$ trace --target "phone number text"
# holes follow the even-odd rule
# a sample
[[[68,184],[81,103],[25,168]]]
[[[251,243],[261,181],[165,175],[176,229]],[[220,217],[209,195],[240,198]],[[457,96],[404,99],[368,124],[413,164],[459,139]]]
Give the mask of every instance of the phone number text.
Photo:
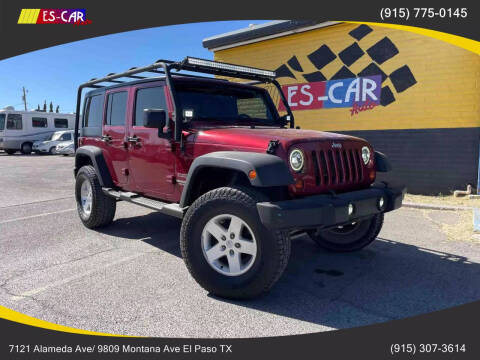
[[[424,8],[381,8],[380,12],[380,16],[382,20],[391,19],[400,19],[409,20],[412,15],[415,18],[459,18],[459,19],[468,17],[468,8]]]
[[[444,344],[430,343],[412,344],[414,343],[402,344],[396,343],[390,345],[390,352],[392,355],[406,353],[413,355],[417,353],[466,353],[466,344]]]

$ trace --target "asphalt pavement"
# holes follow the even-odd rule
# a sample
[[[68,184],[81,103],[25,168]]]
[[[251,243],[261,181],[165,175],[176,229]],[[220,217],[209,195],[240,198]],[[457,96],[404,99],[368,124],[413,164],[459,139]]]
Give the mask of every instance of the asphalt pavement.
[[[119,202],[113,225],[97,231],[86,229],[77,216],[73,194],[73,157],[0,154],[0,304],[29,315],[58,324],[94,331],[143,336],[182,337],[244,337],[289,335],[360,326],[403,318],[447,308],[480,299],[480,243],[449,240],[437,225],[419,209],[403,209],[386,215],[385,224],[377,240],[369,247],[356,253],[334,254],[320,249],[305,236],[293,239],[291,259],[284,275],[268,295],[252,301],[228,301],[209,295],[191,278],[181,258],[179,247],[180,220],[162,215],[128,203]]]

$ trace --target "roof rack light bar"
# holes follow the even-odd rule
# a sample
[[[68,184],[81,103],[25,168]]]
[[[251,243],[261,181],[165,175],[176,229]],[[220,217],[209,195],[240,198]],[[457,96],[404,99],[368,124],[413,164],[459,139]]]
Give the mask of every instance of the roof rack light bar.
[[[222,70],[235,73],[242,74],[246,74],[255,75],[263,77],[272,78],[272,79],[276,77],[276,72],[274,71],[267,70],[240,65],[231,64],[203,59],[191,57],[187,57],[182,63],[183,64],[189,65],[194,67],[209,68],[218,70]]]

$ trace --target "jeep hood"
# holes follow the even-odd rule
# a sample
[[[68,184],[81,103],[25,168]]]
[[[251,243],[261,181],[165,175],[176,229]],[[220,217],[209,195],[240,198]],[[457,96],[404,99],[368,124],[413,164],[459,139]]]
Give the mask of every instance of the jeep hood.
[[[225,127],[221,128],[198,130],[195,141],[198,143],[203,143],[225,145],[229,145],[233,147],[246,147],[251,148],[266,149],[270,140],[278,140],[285,149],[296,143],[316,142],[333,141],[338,142],[347,141],[356,141],[366,143],[366,141],[356,137],[334,133],[310,130],[290,129],[283,129],[267,127],[258,127],[254,128],[246,127]]]

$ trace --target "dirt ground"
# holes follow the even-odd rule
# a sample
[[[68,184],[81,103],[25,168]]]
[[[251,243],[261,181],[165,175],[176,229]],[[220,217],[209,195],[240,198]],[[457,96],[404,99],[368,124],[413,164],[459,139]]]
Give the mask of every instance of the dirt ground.
[[[438,205],[461,206],[476,207],[480,208],[480,199],[469,199],[468,196],[462,197],[455,197],[452,195],[427,196],[422,195],[418,195],[406,194],[404,202],[408,202],[421,203]]]
[[[423,210],[422,212],[425,217],[432,222],[451,240],[469,241],[480,242],[480,236],[472,236],[475,234],[473,224],[473,210],[440,211],[436,210]],[[419,203],[434,205],[460,206],[465,207],[480,208],[480,199],[470,199],[468,197],[455,197],[451,195],[429,196],[406,194],[404,202]]]

